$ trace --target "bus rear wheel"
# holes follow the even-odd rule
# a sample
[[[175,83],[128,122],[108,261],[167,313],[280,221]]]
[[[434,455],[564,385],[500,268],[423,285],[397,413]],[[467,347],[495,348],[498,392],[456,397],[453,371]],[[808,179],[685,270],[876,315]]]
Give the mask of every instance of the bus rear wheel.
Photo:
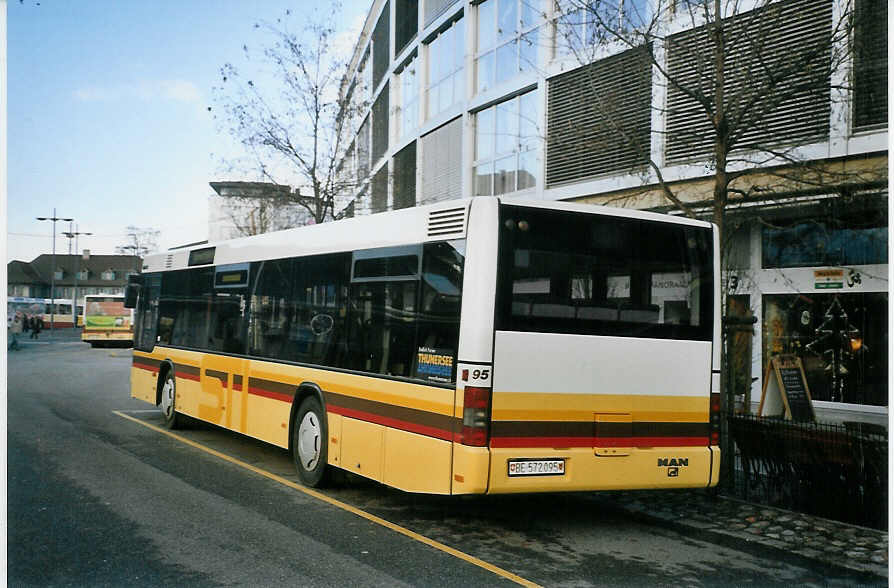
[[[296,414],[292,429],[292,454],[299,476],[304,484],[313,487],[323,486],[329,479],[331,469],[328,465],[328,447],[325,414],[320,403],[316,397],[310,396],[302,401]]]
[[[166,372],[161,390],[160,401],[159,405],[163,414],[165,425],[168,429],[176,429],[180,427],[182,423],[182,418],[176,411],[176,386],[173,371],[170,370]]]

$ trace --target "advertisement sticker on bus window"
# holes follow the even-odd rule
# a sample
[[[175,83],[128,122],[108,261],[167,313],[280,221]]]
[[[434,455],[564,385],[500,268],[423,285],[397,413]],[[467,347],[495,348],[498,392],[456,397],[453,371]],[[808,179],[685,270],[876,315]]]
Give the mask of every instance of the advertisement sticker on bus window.
[[[416,377],[420,379],[436,382],[448,383],[452,381],[454,362],[454,355],[452,350],[446,349],[439,349],[421,346],[418,349],[416,360]]]

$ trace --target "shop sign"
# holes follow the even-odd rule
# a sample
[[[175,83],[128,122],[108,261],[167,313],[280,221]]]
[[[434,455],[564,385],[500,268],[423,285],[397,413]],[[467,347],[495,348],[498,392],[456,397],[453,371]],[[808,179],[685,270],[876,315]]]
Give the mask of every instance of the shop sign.
[[[815,289],[842,289],[844,285],[844,269],[824,269],[822,270],[814,270],[814,275]]]
[[[788,420],[807,422],[815,420],[815,414],[801,359],[794,355],[778,355],[771,358],[766,370],[760,404],[758,411],[759,416],[777,417],[781,416]]]

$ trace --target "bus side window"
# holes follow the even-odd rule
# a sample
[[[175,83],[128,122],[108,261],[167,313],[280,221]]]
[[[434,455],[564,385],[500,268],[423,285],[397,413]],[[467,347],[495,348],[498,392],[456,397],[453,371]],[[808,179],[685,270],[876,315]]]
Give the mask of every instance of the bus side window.
[[[416,346],[441,352],[456,355],[458,343],[462,280],[464,259],[462,252],[454,244],[443,242],[428,244],[424,247],[419,315]]]
[[[291,289],[291,277],[292,259],[256,262],[251,270],[253,274],[250,300],[249,337],[249,355],[279,359],[284,358],[284,348],[295,306]]]

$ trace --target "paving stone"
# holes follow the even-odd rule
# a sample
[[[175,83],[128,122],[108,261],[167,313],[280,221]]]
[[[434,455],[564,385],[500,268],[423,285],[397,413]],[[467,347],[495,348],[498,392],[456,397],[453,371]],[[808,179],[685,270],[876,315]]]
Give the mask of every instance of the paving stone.
[[[750,527],[744,530],[747,532],[756,535],[762,535],[763,532],[761,528]]]

